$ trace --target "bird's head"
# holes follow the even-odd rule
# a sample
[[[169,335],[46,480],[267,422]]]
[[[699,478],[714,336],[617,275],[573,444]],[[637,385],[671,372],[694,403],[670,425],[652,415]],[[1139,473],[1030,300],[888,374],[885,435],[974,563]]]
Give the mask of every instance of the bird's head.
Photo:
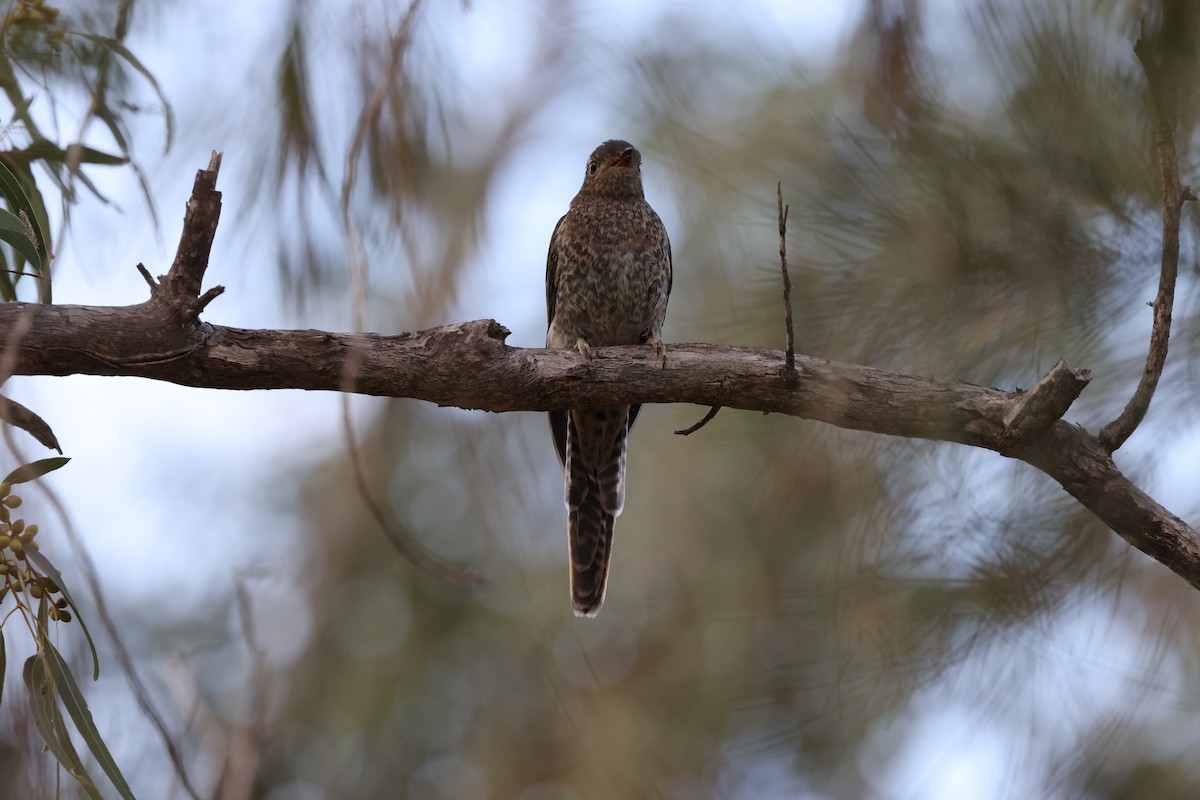
[[[625,140],[608,140],[594,150],[587,161],[581,195],[643,198],[640,170],[641,162],[640,152]]]

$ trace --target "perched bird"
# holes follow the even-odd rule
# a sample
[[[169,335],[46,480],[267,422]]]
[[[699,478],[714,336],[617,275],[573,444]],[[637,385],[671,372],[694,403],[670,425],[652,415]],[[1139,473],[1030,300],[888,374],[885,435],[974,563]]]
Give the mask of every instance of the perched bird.
[[[582,187],[552,233],[547,262],[546,287],[548,324],[547,348],[577,348],[586,362],[591,360],[592,347],[641,344],[651,345],[665,367],[665,348],[659,338],[673,279],[669,238],[659,217],[645,200],[641,180],[639,151],[625,141],[609,140],[597,147],[587,161]],[[616,518],[624,504],[627,435],[637,416],[640,405],[573,409],[550,413],[550,426],[565,475],[565,501],[567,508],[571,600],[578,616],[595,616],[603,602]]]

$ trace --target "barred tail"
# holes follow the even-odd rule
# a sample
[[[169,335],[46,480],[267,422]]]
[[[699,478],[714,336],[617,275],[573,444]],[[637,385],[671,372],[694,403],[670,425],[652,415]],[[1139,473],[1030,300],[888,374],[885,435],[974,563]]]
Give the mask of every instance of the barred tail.
[[[578,509],[571,509],[568,518],[568,532],[571,567],[570,584],[572,605],[577,616],[595,616],[603,603],[611,554],[615,516],[604,511],[595,495],[589,497]]]
[[[566,503],[568,510],[568,538],[571,568],[570,578],[572,605],[578,616],[595,616],[603,603],[612,548],[615,518],[622,511],[624,496],[624,480],[629,412],[628,406],[573,411],[569,415],[566,442]]]

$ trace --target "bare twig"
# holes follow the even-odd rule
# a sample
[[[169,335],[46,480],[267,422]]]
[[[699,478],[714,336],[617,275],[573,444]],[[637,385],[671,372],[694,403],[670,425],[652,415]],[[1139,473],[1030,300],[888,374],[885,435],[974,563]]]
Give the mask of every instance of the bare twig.
[[[1102,446],[1110,453],[1121,447],[1142,421],[1149,407],[1164,367],[1168,349],[1179,254],[1179,231],[1182,206],[1188,200],[1196,200],[1189,187],[1181,183],[1175,140],[1177,121],[1175,114],[1177,94],[1169,83],[1172,76],[1164,76],[1158,53],[1144,38],[1139,38],[1133,48],[1146,76],[1153,104],[1155,137],[1163,199],[1162,206],[1163,234],[1159,288],[1153,306],[1154,318],[1147,358],[1140,381],[1132,397],[1119,416],[1100,431],[1098,438]]]
[[[156,289],[157,285],[153,277],[142,263],[137,263],[137,269],[152,291]]]
[[[698,422],[687,428],[673,431],[676,435],[687,436],[699,430],[711,421],[717,414],[722,407],[718,405],[712,405],[709,410]]]
[[[788,269],[786,250],[786,226],[789,207],[783,204],[782,193],[782,184],[780,180],[777,184],[777,198],[779,245],[779,250],[783,280],[783,296],[785,308],[786,340],[785,371],[789,377],[795,377],[795,358],[794,347],[793,314],[790,296],[792,285]]]

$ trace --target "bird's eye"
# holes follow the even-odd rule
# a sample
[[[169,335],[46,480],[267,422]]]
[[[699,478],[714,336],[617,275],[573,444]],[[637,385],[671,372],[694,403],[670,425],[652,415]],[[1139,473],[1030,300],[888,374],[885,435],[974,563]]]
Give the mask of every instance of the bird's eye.
[[[595,160],[588,161],[587,172],[589,176],[595,175],[599,166]]]

